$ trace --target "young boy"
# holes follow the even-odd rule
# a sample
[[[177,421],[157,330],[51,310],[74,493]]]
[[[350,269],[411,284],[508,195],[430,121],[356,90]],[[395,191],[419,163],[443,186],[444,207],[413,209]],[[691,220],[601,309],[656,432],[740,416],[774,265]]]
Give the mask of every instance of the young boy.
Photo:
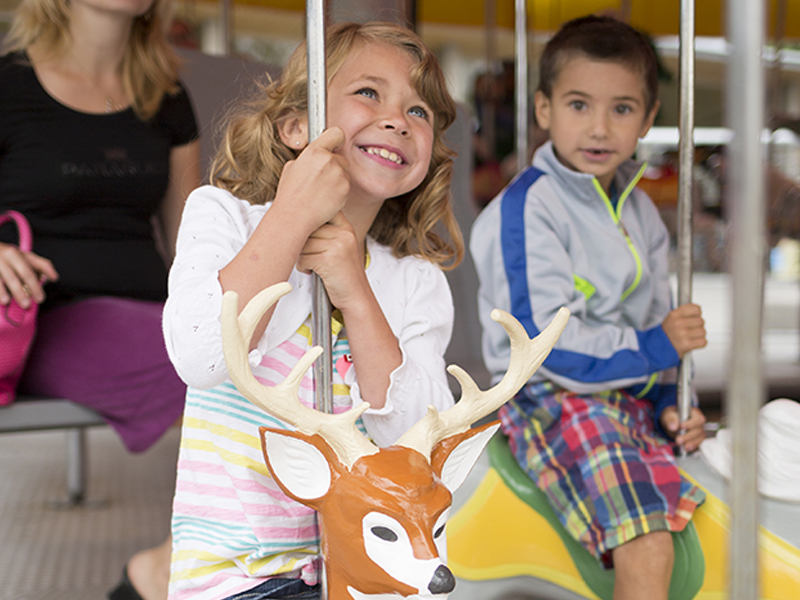
[[[566,24],[547,45],[541,58],[539,88],[534,98],[538,124],[550,133],[550,141],[537,151],[532,166],[520,174],[480,215],[472,230],[471,249],[480,280],[479,311],[484,332],[483,351],[486,365],[497,379],[508,362],[509,346],[501,328],[488,315],[495,306],[512,312],[532,336],[542,330],[561,306],[567,306],[573,315],[555,349],[520,394],[500,411],[503,427],[518,461],[544,490],[567,530],[608,567],[615,567],[615,598],[666,599],[674,557],[670,531],[682,531],[704,494],[680,477],[666,433],[690,452],[702,442],[704,417],[698,409],[681,425],[675,406],[675,368],[686,352],[706,345],[704,325],[699,306],[688,304],[671,311],[667,261],[669,235],[649,197],[635,187],[645,167],[631,160],[639,139],[650,129],[658,109],[656,56],[646,38],[627,25],[609,18],[585,17]]]

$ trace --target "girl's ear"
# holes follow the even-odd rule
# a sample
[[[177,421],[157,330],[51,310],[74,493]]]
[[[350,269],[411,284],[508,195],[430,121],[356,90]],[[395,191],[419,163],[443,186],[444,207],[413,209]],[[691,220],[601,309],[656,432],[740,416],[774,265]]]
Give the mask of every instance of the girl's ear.
[[[307,145],[308,141],[308,130],[307,117],[303,115],[295,114],[279,122],[277,127],[281,139],[286,146],[293,150],[299,151]]]

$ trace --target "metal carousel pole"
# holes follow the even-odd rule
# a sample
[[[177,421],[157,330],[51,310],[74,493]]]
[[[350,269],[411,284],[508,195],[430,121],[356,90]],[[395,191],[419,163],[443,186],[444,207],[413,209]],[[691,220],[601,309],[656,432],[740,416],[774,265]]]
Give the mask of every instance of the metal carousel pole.
[[[728,50],[729,54],[727,94],[728,124],[733,133],[728,167],[726,171],[728,196],[733,211],[732,218],[731,262],[733,305],[733,327],[732,354],[726,400],[732,435],[731,526],[729,575],[731,600],[751,600],[758,597],[758,519],[757,460],[758,414],[764,395],[761,355],[761,326],[765,237],[764,166],[761,138],[765,116],[764,70],[762,60],[765,14],[764,2],[755,0],[730,0],[727,5],[728,19]]]
[[[306,30],[308,86],[308,142],[314,141],[324,130],[326,125],[326,72],[325,49],[325,13],[324,0],[306,0]],[[318,275],[312,274],[312,345],[323,347],[323,354],[314,362],[315,404],[317,409],[328,414],[333,413],[332,373],[331,305],[322,281]],[[328,600],[327,582],[323,556],[323,541],[320,537],[320,566],[321,600]]]
[[[694,157],[695,69],[695,0],[681,0],[680,11],[680,52],[679,65],[680,95],[679,128],[680,135],[679,148],[679,170],[677,274],[678,278],[677,294],[679,306],[691,302],[692,298],[693,249],[693,179]],[[687,355],[681,362],[678,373],[678,410],[681,422],[685,422],[690,416],[692,404],[691,374],[691,360]],[[684,448],[680,448],[681,455],[685,455]]]
[[[528,104],[528,79],[529,75],[528,62],[527,15],[527,0],[515,0],[515,55],[516,139],[515,145],[517,160],[517,172],[524,170],[528,165],[528,148],[529,130],[528,115],[529,111]]]

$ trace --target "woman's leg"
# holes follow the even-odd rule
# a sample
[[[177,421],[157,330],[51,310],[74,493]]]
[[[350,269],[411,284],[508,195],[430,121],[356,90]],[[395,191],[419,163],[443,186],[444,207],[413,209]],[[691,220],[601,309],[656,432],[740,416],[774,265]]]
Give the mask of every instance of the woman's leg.
[[[182,414],[186,388],[171,365],[164,342],[161,321],[163,304],[118,298],[99,297],[56,308],[39,316],[37,333],[19,389],[32,393],[66,398],[95,410],[114,428],[127,448],[134,453],[144,451],[157,441],[162,435]]]
[[[666,531],[659,531],[640,536],[614,549],[613,554],[615,577],[614,600],[639,600],[643,598],[650,600],[667,600],[674,559],[674,548],[671,534]]]

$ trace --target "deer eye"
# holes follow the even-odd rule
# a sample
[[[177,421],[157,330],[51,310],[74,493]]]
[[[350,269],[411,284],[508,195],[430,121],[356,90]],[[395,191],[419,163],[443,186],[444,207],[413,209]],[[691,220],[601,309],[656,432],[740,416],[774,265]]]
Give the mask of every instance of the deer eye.
[[[445,525],[442,525],[436,530],[434,534],[434,538],[438,538],[444,533],[445,529]]]
[[[390,529],[386,527],[380,526],[376,526],[371,528],[371,532],[377,537],[386,541],[390,542],[394,542],[398,540],[398,535]]]

